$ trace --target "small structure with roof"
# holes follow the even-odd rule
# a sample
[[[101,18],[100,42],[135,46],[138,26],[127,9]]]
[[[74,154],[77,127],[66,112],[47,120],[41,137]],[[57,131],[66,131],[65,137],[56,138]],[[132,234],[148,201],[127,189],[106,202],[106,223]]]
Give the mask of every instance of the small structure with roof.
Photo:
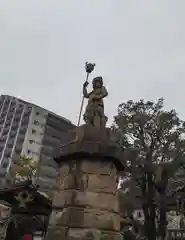
[[[6,188],[0,189],[0,200],[6,203],[11,209],[10,213],[10,217],[8,218],[8,222],[2,224],[1,228],[1,232],[6,231],[6,235],[5,240],[7,240],[34,239],[34,236],[40,234],[40,239],[43,239],[47,229],[48,221],[51,212],[52,206],[52,202],[45,196],[39,192],[39,187],[33,184],[31,180],[27,181],[24,181]]]

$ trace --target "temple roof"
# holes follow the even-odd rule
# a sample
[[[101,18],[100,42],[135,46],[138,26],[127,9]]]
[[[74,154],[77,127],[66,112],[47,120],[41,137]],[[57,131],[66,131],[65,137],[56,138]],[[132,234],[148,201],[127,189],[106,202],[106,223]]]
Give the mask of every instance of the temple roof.
[[[46,197],[41,193],[39,191],[39,186],[34,185],[31,180],[27,180],[27,181],[20,182],[2,189],[1,187],[0,192],[0,201],[5,201],[8,205],[12,207],[12,211],[14,212],[31,213],[33,212],[39,214],[44,214],[50,212],[52,207],[52,203],[51,200]],[[26,195],[28,196],[29,194],[30,198],[30,201],[26,201],[25,207],[21,206],[21,202],[25,201],[26,197]]]

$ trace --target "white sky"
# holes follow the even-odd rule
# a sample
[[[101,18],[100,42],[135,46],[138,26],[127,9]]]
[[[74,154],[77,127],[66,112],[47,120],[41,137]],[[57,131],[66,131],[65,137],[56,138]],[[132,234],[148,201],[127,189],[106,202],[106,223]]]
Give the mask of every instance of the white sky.
[[[49,109],[77,123],[77,117],[80,106],[82,85],[85,77],[84,64],[87,60],[97,63],[93,76],[102,75],[110,93],[106,103],[105,108],[111,123],[112,117],[116,112],[117,104],[130,99],[138,100],[142,98],[154,100],[159,97],[164,97],[166,108],[176,108],[182,118],[185,118],[185,13],[185,0],[95,0],[91,1],[79,0],[0,0],[0,94],[6,94],[18,96]]]

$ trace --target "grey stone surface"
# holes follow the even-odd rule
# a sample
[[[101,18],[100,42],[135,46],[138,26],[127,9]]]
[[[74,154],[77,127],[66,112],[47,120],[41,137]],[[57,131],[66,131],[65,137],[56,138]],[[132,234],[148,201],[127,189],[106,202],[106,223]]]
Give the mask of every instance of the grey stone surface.
[[[115,167],[114,163],[110,162],[103,161],[103,162],[100,160],[91,161],[89,160],[85,160],[87,161],[82,161],[81,166],[81,171],[86,173],[93,174],[102,174],[116,176],[117,172],[116,168]]]
[[[62,227],[57,226],[55,227],[50,227],[46,236],[46,240],[123,240],[123,235],[117,232],[107,231],[102,231],[98,229],[94,229],[90,228],[89,229],[81,228],[74,228]]]
[[[118,199],[115,195],[111,194],[103,193],[89,192],[87,191],[83,192],[77,191],[76,194],[75,204],[81,206],[85,206],[89,208],[93,208],[115,212],[119,212],[119,206]]]
[[[58,227],[54,226],[56,227],[50,226],[48,229],[46,236],[46,240],[66,240],[67,238],[66,236],[68,228],[66,227],[61,227],[63,226]]]
[[[66,205],[70,205],[72,204],[72,200],[73,192],[72,190],[63,190],[59,191],[56,191],[56,192],[53,199],[53,205],[55,205],[55,206],[63,208]]]
[[[101,175],[89,174],[88,179],[88,186],[87,191],[94,192],[100,192],[116,194],[117,190],[117,187],[116,178],[109,176],[105,175]]]
[[[68,162],[62,163],[58,175],[57,183],[58,187],[53,200],[53,205],[57,207],[52,213],[50,219],[50,228],[53,232],[56,226],[57,232],[54,236],[58,239],[58,235],[62,235],[60,239],[67,240],[80,240],[84,239],[101,240],[122,240],[122,235],[118,233],[120,229],[120,223],[119,206],[117,192],[117,185],[116,181],[117,173],[113,163],[107,162],[100,162],[100,160],[93,161],[85,160],[79,161],[75,160],[71,160]],[[49,232],[48,235],[50,234],[51,238],[46,240],[55,240]],[[64,237],[64,230],[67,226],[67,231]],[[60,226],[63,230],[60,233]]]
[[[103,233],[102,231],[101,240],[123,240],[123,235],[120,233],[108,231],[104,231]]]
[[[60,211],[58,210],[53,212],[50,218],[50,224],[52,225],[56,225],[67,226],[77,228],[79,227],[84,228],[89,228],[93,227],[99,229],[105,229],[114,231],[119,231],[120,229],[120,218],[119,214],[114,213],[97,209],[90,208],[68,207]]]
[[[62,178],[59,179],[61,179],[60,182],[60,188],[63,189],[72,189],[83,190],[87,189],[88,179],[88,175],[86,174],[81,174],[80,172],[78,173],[72,172],[74,173],[71,173],[67,175]]]
[[[68,230],[67,239],[68,240],[101,240],[101,231],[96,229],[79,229],[71,228]]]

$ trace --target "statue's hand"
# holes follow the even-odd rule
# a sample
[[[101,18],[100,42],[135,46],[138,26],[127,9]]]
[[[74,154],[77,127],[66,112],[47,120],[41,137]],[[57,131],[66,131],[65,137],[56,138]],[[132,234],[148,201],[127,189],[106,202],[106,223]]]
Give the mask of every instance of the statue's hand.
[[[83,85],[84,89],[85,88],[88,86],[89,82],[87,80]]]

